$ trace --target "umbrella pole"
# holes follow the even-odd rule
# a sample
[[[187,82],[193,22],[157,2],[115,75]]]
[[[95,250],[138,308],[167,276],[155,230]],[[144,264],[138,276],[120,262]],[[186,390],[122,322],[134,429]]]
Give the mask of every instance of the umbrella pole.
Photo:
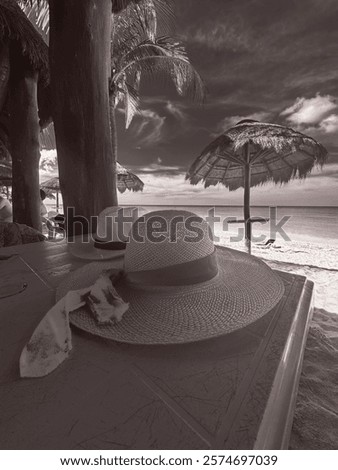
[[[250,196],[251,174],[250,155],[250,151],[249,144],[246,144],[245,153],[246,161],[244,169],[245,169],[244,176],[244,208],[245,230],[245,236],[246,246],[249,254],[251,254],[251,232],[250,209]]]
[[[59,210],[59,191],[56,191],[56,209],[58,213]]]

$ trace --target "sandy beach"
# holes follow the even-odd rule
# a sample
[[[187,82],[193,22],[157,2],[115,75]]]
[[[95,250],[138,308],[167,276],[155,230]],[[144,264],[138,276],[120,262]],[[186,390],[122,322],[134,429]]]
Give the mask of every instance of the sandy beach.
[[[337,393],[338,381],[338,270],[334,271],[280,262],[271,261],[267,262],[271,267],[304,275],[315,282],[314,312],[308,335],[301,378],[300,382],[293,427],[290,443],[290,449],[338,449],[338,397]]]

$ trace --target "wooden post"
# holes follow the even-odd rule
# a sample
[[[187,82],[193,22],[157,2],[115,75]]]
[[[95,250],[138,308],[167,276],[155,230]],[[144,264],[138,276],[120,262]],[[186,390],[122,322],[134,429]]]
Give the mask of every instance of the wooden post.
[[[244,208],[245,230],[245,236],[246,246],[249,254],[251,254],[251,232],[252,227],[250,219],[250,194],[251,176],[250,153],[250,144],[246,144],[245,149],[244,185]]]
[[[110,96],[110,127],[112,147],[113,170],[111,177],[113,179],[114,183],[116,186],[116,190],[118,189],[118,185],[117,162],[118,142],[117,129],[116,116],[114,100]],[[116,194],[116,198],[117,200],[117,196]]]
[[[3,44],[0,49],[0,111],[2,111],[8,95],[8,87],[10,72],[10,63],[9,48],[7,44]]]
[[[108,82],[111,71],[110,64],[111,24],[112,0],[50,0],[50,58],[53,113],[58,159],[60,186],[62,194],[65,214],[67,214],[67,209],[74,208],[76,214],[90,220],[91,216],[97,216],[105,207],[117,205],[117,185],[112,176],[114,168],[110,130]],[[96,230],[95,221],[92,221],[91,231]]]
[[[23,223],[41,231],[42,227],[40,213],[39,170],[40,149],[39,148],[39,124],[37,94],[38,72],[26,72],[17,76],[11,81],[10,105],[10,138],[12,161],[12,188],[13,218],[14,222]]]

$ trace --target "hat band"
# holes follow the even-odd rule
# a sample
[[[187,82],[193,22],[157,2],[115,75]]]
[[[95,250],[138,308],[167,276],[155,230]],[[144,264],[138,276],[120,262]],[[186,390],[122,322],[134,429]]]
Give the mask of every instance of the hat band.
[[[126,249],[127,243],[125,242],[121,242],[117,241],[109,242],[99,241],[98,239],[94,239],[94,247],[99,249],[106,250],[124,250]]]
[[[139,271],[130,272],[126,273],[127,281],[133,284],[149,286],[183,286],[196,284],[208,281],[215,277],[218,273],[218,265],[217,261],[216,250],[214,252],[205,257],[188,262],[165,267],[153,270]]]

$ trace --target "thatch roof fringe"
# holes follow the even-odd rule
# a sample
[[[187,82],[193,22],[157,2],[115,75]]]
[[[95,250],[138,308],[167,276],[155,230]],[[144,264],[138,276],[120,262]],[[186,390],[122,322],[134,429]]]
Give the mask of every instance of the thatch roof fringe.
[[[327,155],[326,149],[314,139],[298,131],[296,131],[289,127],[282,126],[275,124],[259,123],[253,120],[242,121],[232,128],[227,131],[227,136],[233,143],[235,152],[251,142],[259,146],[264,149],[273,149],[278,153],[289,150],[293,152],[301,145],[306,146],[317,146],[316,158],[321,159]]]
[[[327,160],[328,155],[326,149],[314,139],[290,128],[273,124],[261,123],[254,121],[244,121],[229,129],[206,147],[202,153],[191,166],[186,177],[194,186],[203,180],[205,187],[222,184],[232,191],[244,186],[245,160],[246,156],[245,145],[250,144],[251,182],[252,187],[262,185],[271,181],[282,185],[295,178],[305,179],[315,166],[321,167]]]
[[[118,171],[117,180],[117,186],[120,193],[124,193],[127,189],[134,192],[143,191],[144,184],[140,178],[136,175],[130,172],[125,168],[117,162],[117,173]],[[60,191],[59,177],[53,177],[41,183],[41,188],[45,190]]]
[[[27,58],[29,65],[32,69],[40,72],[40,79],[47,85],[49,82],[48,47],[40,35],[28,19],[15,0],[0,0],[0,41],[4,42],[11,41],[16,41],[20,48],[23,57]]]

